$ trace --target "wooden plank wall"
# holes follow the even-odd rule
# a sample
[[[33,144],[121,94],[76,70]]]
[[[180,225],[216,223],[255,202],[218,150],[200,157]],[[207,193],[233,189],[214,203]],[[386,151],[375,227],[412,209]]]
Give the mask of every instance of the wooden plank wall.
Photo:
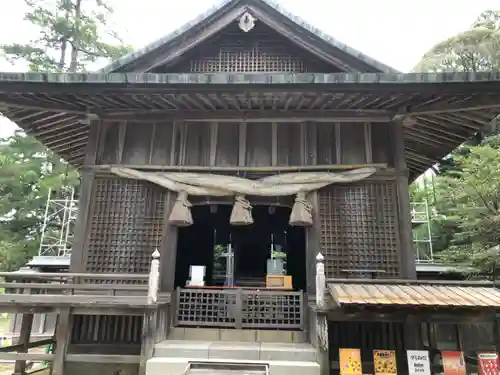
[[[336,124],[320,123],[208,123],[201,122],[127,123],[109,122],[104,124],[103,135],[97,159],[98,164],[155,165],[220,166],[255,166],[288,166],[337,164],[392,163],[390,156],[389,131],[390,124],[381,123],[373,124],[351,123]]]
[[[391,123],[368,124],[358,123],[329,124],[325,123],[233,123],[185,122],[179,121],[158,123],[104,123],[97,155],[97,164],[121,164],[139,167],[148,165],[165,166],[181,166],[251,167],[383,163],[392,166]],[[394,176],[386,176],[374,181],[365,181],[344,186],[332,185],[316,194],[319,227],[309,231],[308,244],[311,252],[317,252],[319,248],[325,254],[328,277],[340,277],[343,269],[372,268],[386,272],[386,277],[398,277],[401,273],[397,197],[394,185]],[[137,220],[130,221],[117,210],[117,205],[126,206],[126,202],[118,203],[118,196],[124,199],[132,193],[136,196],[144,196],[146,207],[154,207],[162,212],[153,213],[149,209],[147,216],[164,227],[166,221],[161,221],[167,210],[160,202],[164,198],[148,192],[159,188],[147,183],[127,181],[109,176],[105,179],[95,179],[95,189],[110,186],[107,190],[116,187],[118,194],[115,200],[110,194],[107,200],[114,204],[115,220],[111,223],[104,216],[102,204],[107,202],[102,191],[94,190],[94,218],[90,221],[101,220],[100,225],[107,223],[107,232],[114,228],[115,238],[108,235],[104,237],[117,245],[127,240],[127,234],[119,230],[125,223],[138,224]],[[134,242],[133,246],[144,251],[134,253],[137,259],[131,259],[127,245],[114,246],[96,242],[99,235],[95,230],[91,235],[84,264],[96,266],[85,269],[91,272],[123,270],[129,272],[135,270],[144,272],[151,247],[155,244],[165,247],[160,239],[162,228],[156,225],[150,228],[141,228],[142,232],[150,230],[154,240],[142,245]],[[175,254],[169,249],[164,255],[174,257],[169,261],[174,261]],[[115,255],[104,253],[106,248],[113,249]],[[164,286],[172,287],[168,276]],[[126,232],[134,231],[127,225]],[[313,261],[314,253],[307,258]],[[123,264],[106,264],[115,261]],[[146,202],[150,195],[152,202]]]

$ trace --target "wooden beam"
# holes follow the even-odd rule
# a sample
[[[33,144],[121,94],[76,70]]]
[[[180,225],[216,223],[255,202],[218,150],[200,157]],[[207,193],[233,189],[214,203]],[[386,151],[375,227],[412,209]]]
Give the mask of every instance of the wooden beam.
[[[28,353],[31,333],[33,324],[34,314],[23,313],[22,316],[21,330],[20,333],[19,342],[21,346],[18,352],[24,353]],[[16,360],[14,368],[14,374],[25,374],[26,368],[26,359],[20,359]]]
[[[0,102],[0,108],[12,108],[28,110],[40,111],[40,113],[47,111],[62,112],[70,114],[77,114],[82,115],[82,119],[85,119],[88,113],[86,109],[81,107],[75,106],[68,102],[68,104],[62,104],[58,102],[54,102],[53,104],[45,104],[41,101],[37,101],[37,104],[31,104],[22,100],[18,100],[12,99],[12,101],[6,101]]]
[[[441,104],[417,107],[406,112],[401,115],[405,116],[417,116],[439,114],[444,113],[448,113],[465,112],[479,110],[490,109],[494,109],[498,108],[500,113],[500,97],[493,101],[489,100],[485,102],[484,98],[480,98],[476,100],[464,101],[457,104]]]
[[[51,354],[37,353],[10,353],[0,352],[0,361],[28,361],[26,360],[39,362],[46,361],[52,361],[55,356]],[[25,372],[18,374],[27,374]],[[16,372],[13,373],[17,374]]]
[[[53,374],[58,375],[64,375],[65,371],[65,361],[71,334],[72,322],[71,308],[65,308],[60,311],[58,315],[57,320],[55,331],[55,337],[56,341],[55,346],[55,351],[53,365]]]
[[[177,166],[163,165],[133,165],[129,164],[117,165],[108,164],[92,165],[86,165],[85,168],[95,170],[109,171],[111,167],[117,167],[142,170],[147,171],[158,171],[167,172],[178,171],[193,172],[197,171],[202,172],[255,172],[268,173],[310,171],[342,171],[361,168],[375,168],[378,170],[387,170],[388,167],[386,163],[376,163],[372,164],[339,164],[317,165],[285,166],[265,166],[259,167],[243,166],[185,166],[181,165]],[[0,271],[0,276],[3,274]]]
[[[0,272],[0,278],[4,278],[8,280],[26,280],[30,279],[49,280],[55,281],[56,280],[66,280],[74,278],[86,278],[96,280],[123,280],[146,281],[149,279],[149,274],[110,273],[62,273],[53,273],[49,272],[45,273],[30,273],[8,272]]]
[[[404,132],[402,118],[393,122],[391,129],[391,146],[395,167],[397,174],[396,184],[397,188],[397,202],[399,238],[400,268],[400,272],[403,278],[416,279],[415,255],[414,253],[410,209],[409,194],[408,189],[409,183],[408,176],[403,174],[408,173],[404,145]]]
[[[247,123],[256,122],[267,122],[271,123],[276,122],[303,122],[307,121],[318,122],[337,122],[341,123],[364,122],[380,123],[381,122],[391,122],[394,114],[385,110],[263,110],[250,110],[246,111],[234,110],[201,111],[197,110],[191,111],[155,111],[130,112],[116,112],[103,115],[103,119],[111,121],[151,122],[169,120],[181,120],[193,122],[198,121],[210,123],[215,122],[243,122]]]
[[[238,141],[239,145],[238,150],[238,166],[243,168],[246,164],[247,142],[247,123],[245,122],[240,122],[238,128],[238,136],[239,134]]]
[[[290,27],[288,27],[282,22],[275,19],[266,12],[262,11],[256,7],[250,7],[252,13],[254,13],[259,22],[263,22],[272,29],[297,45],[303,48],[320,59],[340,69],[345,72],[360,72],[363,67],[366,68],[366,64],[360,62],[353,58],[349,59],[348,55],[344,53],[344,59],[340,59],[325,51],[327,45],[319,46],[312,43],[310,38],[301,36],[305,34],[297,32]],[[345,61],[347,59],[351,60],[352,64],[346,64]]]
[[[142,335],[141,350],[139,370],[139,375],[146,375],[146,364],[149,359],[153,356],[155,341],[155,336],[157,332],[158,326],[157,327],[158,319],[158,310],[156,309],[144,313],[143,320]]]
[[[35,348],[42,346],[45,346],[53,343],[54,342],[53,338],[49,338],[51,339],[46,339],[28,342],[30,344],[26,345],[28,349]],[[20,350],[22,350],[25,345],[23,344],[15,344],[17,345],[13,345],[2,347],[0,347],[0,352],[14,352]]]
[[[436,285],[449,286],[472,287],[494,287],[494,283],[492,281],[478,280],[423,280],[401,279],[365,279],[343,278],[328,278],[326,283],[336,284],[334,283],[343,284],[350,284],[387,285]]]
[[[244,6],[240,6],[225,14],[218,20],[216,20],[212,23],[198,29],[196,33],[190,33],[195,35],[192,35],[186,40],[182,38],[181,42],[164,51],[165,53],[155,58],[148,58],[143,65],[136,64],[133,71],[142,73],[150,71],[156,67],[170,64],[174,62],[185,53],[219,32],[235,20],[245,12],[246,8]]]
[[[460,314],[451,309],[447,309],[448,311],[444,312],[422,311],[422,309],[402,309],[401,306],[392,306],[392,309],[388,308],[381,311],[369,310],[347,311],[344,309],[332,309],[323,312],[328,315],[328,320],[339,321],[362,321],[399,322],[407,322],[407,318],[409,314],[414,314],[421,321],[440,323],[459,323],[470,324],[476,322],[492,322],[492,317],[491,313],[485,312],[464,312]]]
[[[66,358],[66,362],[85,363],[103,363],[118,364],[116,363],[125,364],[136,364],[140,362],[140,355],[123,355],[101,354],[67,354]]]
[[[39,290],[49,291],[47,290],[66,291],[71,290],[75,291],[79,290],[90,291],[142,291],[146,292],[149,287],[145,284],[116,284],[104,283],[94,284],[86,283],[82,284],[64,283],[16,283],[0,282],[0,288],[8,290],[20,290],[24,289]]]

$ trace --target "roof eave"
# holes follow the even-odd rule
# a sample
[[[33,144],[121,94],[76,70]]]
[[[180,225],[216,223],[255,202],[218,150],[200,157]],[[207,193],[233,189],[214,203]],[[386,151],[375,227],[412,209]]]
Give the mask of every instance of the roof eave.
[[[132,65],[138,60],[143,58],[148,54],[168,44],[172,43],[179,38],[184,37],[193,29],[206,26],[225,12],[237,6],[246,6],[259,8],[263,7],[265,11],[274,13],[285,21],[288,20],[295,24],[296,27],[308,33],[314,38],[321,42],[325,43],[326,46],[343,52],[352,58],[364,64],[370,72],[377,73],[402,73],[397,70],[372,58],[353,48],[341,42],[329,35],[316,28],[304,20],[283,9],[279,4],[271,0],[223,0],[223,1],[171,33],[157,40],[138,50],[124,56],[101,69],[96,73],[105,74],[122,71],[127,66]]]

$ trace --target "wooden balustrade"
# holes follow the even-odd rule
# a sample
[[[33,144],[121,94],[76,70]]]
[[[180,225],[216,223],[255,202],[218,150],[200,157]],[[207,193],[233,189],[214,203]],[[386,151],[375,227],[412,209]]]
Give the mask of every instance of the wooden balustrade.
[[[285,329],[303,329],[304,320],[303,307],[304,298],[302,292],[275,290],[257,290],[237,288],[221,289],[195,288],[178,288],[176,294],[175,323],[181,326],[193,326],[261,329],[262,328]]]
[[[112,274],[64,273],[0,272],[0,278],[6,280],[0,283],[0,288],[5,288],[5,293],[0,296],[0,311],[23,313],[19,340],[11,346],[0,348],[0,360],[16,360],[15,373],[26,373],[26,361],[46,361],[51,362],[54,375],[63,375],[64,363],[70,362],[119,363],[136,363],[140,365],[140,373],[144,374],[146,361],[151,358],[154,344],[166,338],[170,321],[170,293],[159,293],[159,253],[156,249],[152,256],[150,274]],[[140,356],[136,355],[66,354],[73,315],[143,315],[142,351]],[[54,313],[58,315],[55,337],[50,339],[31,342],[30,337],[34,313]],[[55,343],[55,354],[28,353],[29,348]]]

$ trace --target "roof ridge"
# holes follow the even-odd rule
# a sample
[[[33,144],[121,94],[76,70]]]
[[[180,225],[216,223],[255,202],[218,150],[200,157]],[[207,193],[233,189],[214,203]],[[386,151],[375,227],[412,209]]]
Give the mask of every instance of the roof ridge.
[[[111,73],[115,70],[143,56],[147,53],[173,40],[193,27],[215,14],[223,8],[233,3],[247,2],[249,7],[253,1],[270,7],[299,26],[305,29],[333,47],[337,48],[373,67],[385,73],[403,73],[396,69],[377,60],[338,40],[332,36],[322,31],[306,21],[283,8],[276,0],[222,0],[220,3],[215,5],[170,33],[112,62],[106,66],[98,70],[97,73],[106,74]]]

